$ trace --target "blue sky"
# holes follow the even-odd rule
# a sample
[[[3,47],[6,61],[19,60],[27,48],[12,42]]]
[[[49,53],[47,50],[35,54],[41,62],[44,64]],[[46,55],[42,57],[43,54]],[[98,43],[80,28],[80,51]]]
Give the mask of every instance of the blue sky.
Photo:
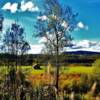
[[[100,0],[59,0],[62,6],[63,5],[68,6],[72,7],[72,8],[74,12],[78,12],[79,14],[77,18],[77,19],[79,22],[79,28],[73,32],[71,33],[75,41],[82,41],[86,40],[91,41],[100,41]],[[0,11],[4,16],[5,20],[4,24],[6,29],[13,21],[18,20],[18,24],[19,22],[25,29],[26,34],[26,38],[31,44],[35,44],[38,43],[38,39],[32,37],[33,33],[34,35],[34,31],[33,27],[36,20],[38,11],[40,11],[42,8],[42,0],[11,0],[0,0]],[[24,4],[28,3],[32,6],[27,10],[25,8],[21,10],[24,10],[22,11],[19,10],[19,5],[20,7],[21,3],[25,3]],[[12,6],[11,8],[7,7],[9,8],[4,9],[4,6],[8,3],[9,3],[8,5]],[[15,9],[16,7],[17,4],[17,9]],[[28,4],[27,6],[29,6]]]
[[[100,0],[61,0],[62,2],[62,4],[68,5],[72,7],[73,9],[74,10],[79,13],[78,20],[79,20],[84,23],[84,24],[88,26],[88,30],[80,30],[77,32],[75,32],[74,37],[77,39],[85,39],[94,40],[98,40],[99,42],[100,38],[100,27],[99,29],[100,23],[100,12],[99,14],[100,8]]]

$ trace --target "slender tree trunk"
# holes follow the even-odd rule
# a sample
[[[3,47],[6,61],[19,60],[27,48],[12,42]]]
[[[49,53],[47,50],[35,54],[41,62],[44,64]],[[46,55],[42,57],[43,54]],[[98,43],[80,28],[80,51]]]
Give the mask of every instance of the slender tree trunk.
[[[58,52],[57,50],[56,59],[56,84],[57,92],[58,94],[59,84],[59,65],[58,61],[59,63],[58,56]]]
[[[16,60],[15,71],[17,71],[17,64],[18,66],[17,61],[17,51],[16,53]]]
[[[56,55],[56,83],[57,93],[58,95],[59,87],[59,45],[58,40],[58,36],[56,36],[57,40]]]

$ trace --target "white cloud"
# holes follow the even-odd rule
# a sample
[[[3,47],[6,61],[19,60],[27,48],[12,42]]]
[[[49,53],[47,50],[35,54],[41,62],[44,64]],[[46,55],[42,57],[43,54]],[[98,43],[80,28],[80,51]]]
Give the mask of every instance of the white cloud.
[[[78,29],[83,29],[88,30],[88,26],[84,24],[84,23],[80,21],[79,23],[78,21],[77,28]]]
[[[78,27],[83,29],[85,26],[82,22],[79,22],[77,25]]]
[[[38,16],[37,19],[39,19],[43,21],[47,20],[49,18],[45,15],[41,16]]]
[[[4,10],[9,10],[13,13],[15,13],[17,10],[18,4],[16,3],[11,4],[10,2],[6,3],[2,8]]]
[[[10,2],[6,3],[2,8],[4,10],[10,10],[11,4]]]
[[[98,45],[99,42],[86,40],[80,40],[82,41],[74,42],[74,46],[72,47],[85,48],[90,48],[96,46],[94,45]]]
[[[13,3],[10,8],[11,12],[14,13],[18,10],[18,8],[17,10],[18,4],[17,3]]]
[[[31,1],[26,2],[22,1],[20,4],[16,3],[10,4],[12,3],[8,2],[1,8],[4,10],[8,10],[12,12],[10,13],[16,13],[18,11],[22,12],[26,11],[35,12],[39,11],[39,8]],[[20,8],[18,8],[18,5],[20,5]]]
[[[47,39],[44,37],[42,37],[39,41],[39,43],[43,43],[47,42]]]
[[[90,46],[90,41],[88,40],[84,40],[79,42],[78,43],[77,45],[82,47],[87,48]]]
[[[41,53],[44,46],[43,44],[36,44],[32,45],[29,46],[31,46],[31,50],[28,51],[29,54],[40,54]]]
[[[35,7],[31,9],[32,12],[39,11],[39,9],[36,5]]]
[[[31,11],[32,12],[39,11],[39,8],[36,6],[35,6],[33,2],[29,1],[25,3],[23,0],[21,3],[21,11]]]
[[[65,47],[64,50],[67,51],[80,51],[78,50],[87,51],[91,51],[100,52],[100,42],[94,41],[84,40],[80,40],[82,41],[78,41],[76,42],[75,40],[72,47]]]
[[[65,52],[70,51],[81,51],[79,50],[84,51],[89,51],[100,52],[100,42],[94,41],[84,40],[80,40],[82,41],[74,41],[73,46],[71,47],[65,47],[63,51],[67,51]],[[31,45],[31,50],[28,51],[29,54],[38,54],[42,53],[43,48],[45,47],[44,44],[34,44],[36,45]]]

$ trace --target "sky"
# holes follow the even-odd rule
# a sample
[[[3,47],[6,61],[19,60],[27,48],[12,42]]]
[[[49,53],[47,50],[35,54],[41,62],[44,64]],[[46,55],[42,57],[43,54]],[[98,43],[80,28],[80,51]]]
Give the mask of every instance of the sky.
[[[87,48],[88,49],[92,48],[91,50],[99,49],[96,51],[100,51],[98,46],[100,45],[99,40],[100,42],[100,0],[59,0],[60,4],[66,6],[68,6],[67,5],[71,7],[73,11],[79,14],[77,18],[78,22],[77,26],[78,28],[74,31],[71,34],[74,39],[75,46],[73,48],[69,48],[75,50],[76,48],[77,47],[81,49]],[[11,23],[16,21],[17,20],[19,24],[21,24],[25,29],[26,39],[32,46],[32,48],[41,48],[40,44],[39,43],[39,39],[33,37],[34,31],[34,24],[36,21],[37,17],[37,13],[42,10],[42,0],[0,0],[0,13],[2,13],[5,19],[4,22],[4,29],[7,29],[10,24],[11,26]],[[32,50],[31,52],[33,52]],[[38,52],[40,52],[39,50]]]

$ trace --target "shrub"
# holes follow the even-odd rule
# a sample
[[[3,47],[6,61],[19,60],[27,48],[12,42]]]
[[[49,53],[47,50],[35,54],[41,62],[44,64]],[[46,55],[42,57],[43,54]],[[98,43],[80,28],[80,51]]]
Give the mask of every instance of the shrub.
[[[95,78],[95,79],[100,81],[100,59],[98,59],[93,63],[92,67],[93,65],[93,75]]]
[[[80,79],[80,84],[79,82],[80,88],[80,92],[85,94],[85,92],[86,94],[89,89],[89,87],[88,83],[89,85],[88,80],[88,76],[85,74],[83,74]]]
[[[71,91],[76,92],[74,93],[79,93],[79,87],[76,80],[73,80],[70,86]]]
[[[56,92],[55,87],[51,86],[43,86],[45,87],[42,86],[39,91],[39,100],[47,100],[48,97],[48,100],[56,100]]]

